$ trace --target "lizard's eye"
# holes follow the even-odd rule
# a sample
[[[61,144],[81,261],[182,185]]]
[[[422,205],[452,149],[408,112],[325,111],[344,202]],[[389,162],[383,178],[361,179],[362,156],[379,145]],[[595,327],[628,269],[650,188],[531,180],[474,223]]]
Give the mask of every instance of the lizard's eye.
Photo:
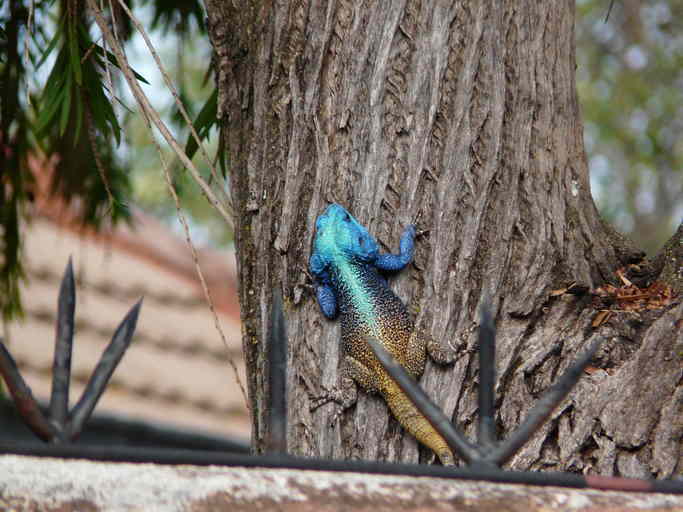
[[[349,222],[350,221],[350,217],[348,213],[346,213],[343,220],[346,222]]]

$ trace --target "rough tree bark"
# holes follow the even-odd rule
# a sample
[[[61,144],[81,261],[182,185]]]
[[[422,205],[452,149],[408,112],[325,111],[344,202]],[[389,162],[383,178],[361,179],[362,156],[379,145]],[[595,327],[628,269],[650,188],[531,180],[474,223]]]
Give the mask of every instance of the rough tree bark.
[[[320,315],[306,271],[316,217],[331,200],[345,205],[378,239],[385,250],[396,250],[402,228],[419,214],[419,227],[429,232],[418,240],[415,263],[390,284],[414,313],[416,323],[460,352],[455,364],[444,369],[429,363],[420,384],[471,435],[476,417],[477,362],[473,352],[477,328],[477,310],[485,295],[491,298],[498,327],[497,364],[498,428],[503,435],[518,424],[539,396],[598,333],[606,339],[592,371],[509,465],[515,468],[567,470],[606,474],[666,476],[681,470],[683,387],[681,383],[681,304],[652,314],[617,314],[596,330],[590,326],[595,313],[587,296],[566,295],[549,299],[549,292],[574,281],[591,288],[616,279],[615,269],[643,255],[601,222],[591,197],[575,83],[574,1],[555,2],[399,0],[383,2],[355,0],[270,2],[206,0],[211,38],[217,55],[219,104],[230,161],[244,339],[253,422],[253,449],[261,452],[267,431],[265,403],[267,398],[266,335],[273,286],[284,291],[289,339],[289,452],[303,455],[405,461],[433,461],[433,457],[401,429],[380,398],[361,393],[358,405],[344,415],[340,426],[329,427],[332,404],[311,413],[309,395],[337,382],[340,328]],[[673,265],[680,270],[680,250]]]

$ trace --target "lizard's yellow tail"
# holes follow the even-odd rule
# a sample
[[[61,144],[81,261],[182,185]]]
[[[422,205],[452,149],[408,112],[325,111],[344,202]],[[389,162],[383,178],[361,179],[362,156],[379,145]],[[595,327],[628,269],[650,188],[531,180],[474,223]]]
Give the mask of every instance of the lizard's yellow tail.
[[[410,399],[403,392],[394,381],[386,384],[383,394],[388,405],[393,414],[402,426],[416,438],[420,442],[435,452],[443,465],[454,465],[454,458],[452,452],[443,438],[434,428],[431,424],[419,411]]]

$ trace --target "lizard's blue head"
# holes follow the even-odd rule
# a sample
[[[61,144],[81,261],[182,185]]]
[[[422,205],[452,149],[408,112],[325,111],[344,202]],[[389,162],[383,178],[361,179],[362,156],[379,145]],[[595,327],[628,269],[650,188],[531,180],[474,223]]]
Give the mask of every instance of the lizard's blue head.
[[[342,261],[355,260],[367,263],[373,262],[377,258],[379,251],[379,247],[373,238],[363,226],[339,204],[331,204],[324,213],[319,216],[316,222],[316,234],[310,264],[311,271],[315,274],[320,274],[328,264],[338,264]]]

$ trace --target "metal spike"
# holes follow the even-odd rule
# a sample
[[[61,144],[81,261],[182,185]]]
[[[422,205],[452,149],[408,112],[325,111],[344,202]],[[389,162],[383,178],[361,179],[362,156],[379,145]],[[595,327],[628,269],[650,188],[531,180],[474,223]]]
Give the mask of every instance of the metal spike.
[[[493,449],[496,442],[496,432],[494,416],[495,386],[496,375],[495,358],[495,329],[488,301],[484,301],[481,308],[478,342],[479,347],[479,376],[478,399],[479,411],[478,434],[478,446],[485,451]]]
[[[500,466],[516,453],[533,435],[549,416],[555,408],[569,393],[580,377],[602,342],[602,338],[598,338],[590,347],[574,364],[569,367],[556,383],[548,390],[544,394],[530,412],[525,420],[513,433],[510,438],[500,445],[486,458],[495,464]]]
[[[69,390],[71,363],[74,329],[74,317],[76,297],[72,261],[70,256],[61,284],[58,301],[58,308],[52,376],[52,388],[49,409],[49,416],[58,436],[64,436],[66,432],[66,425],[68,417]]]
[[[0,372],[15,403],[17,409],[28,427],[40,438],[45,441],[49,441],[54,435],[53,429],[40,409],[30,389],[19,372],[16,363],[4,344],[2,338],[0,338]]]
[[[286,453],[287,449],[286,437],[287,423],[286,384],[287,358],[287,341],[286,326],[283,311],[282,294],[280,289],[274,289],[273,294],[272,309],[268,340],[269,380],[269,437],[267,441],[267,452],[272,453]]]
[[[382,365],[415,406],[427,419],[436,431],[442,436],[453,452],[468,463],[474,462],[483,458],[477,447],[470,443],[464,435],[456,429],[440,409],[431,401],[418,384],[394,359],[375,338],[369,336],[368,341],[374,353]]]
[[[135,330],[140,308],[144,299],[140,299],[131,309],[117,328],[109,344],[102,355],[79,401],[73,410],[69,427],[69,436],[71,440],[77,438],[80,433],[85,422],[90,416],[105,388],[110,378],[130,343]]]

